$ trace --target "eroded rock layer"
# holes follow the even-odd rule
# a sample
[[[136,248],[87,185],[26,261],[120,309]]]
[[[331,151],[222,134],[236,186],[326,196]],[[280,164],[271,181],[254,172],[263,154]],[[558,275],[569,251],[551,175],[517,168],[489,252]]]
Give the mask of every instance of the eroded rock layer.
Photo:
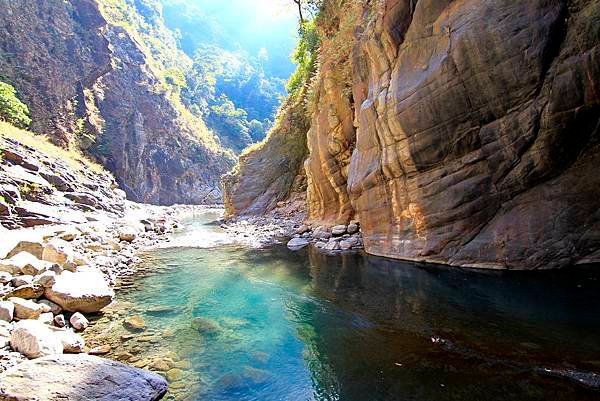
[[[74,1],[48,0],[29,2],[0,0],[0,78],[11,83],[31,110],[34,131],[46,134],[62,146],[77,146],[86,149],[113,172],[118,182],[132,200],[157,204],[190,203],[213,203],[221,200],[220,176],[233,166],[232,156],[223,151],[201,121],[180,108],[170,98],[170,92],[160,89],[160,80],[138,41],[123,27],[107,22],[100,8],[102,0],[78,0]]]
[[[335,2],[325,2],[326,19],[334,26],[323,27],[319,74],[315,81],[316,107],[308,137],[309,155],[305,165],[308,178],[308,204],[310,221],[319,224],[347,223],[352,217],[360,220],[366,251],[378,255],[467,266],[528,269],[557,267],[600,260],[600,175],[597,168],[600,157],[600,0],[535,0],[524,2],[487,0],[384,0],[376,2],[347,1],[336,9]],[[346,58],[352,67],[351,79],[340,73]],[[345,54],[339,43],[353,42],[351,55]]]

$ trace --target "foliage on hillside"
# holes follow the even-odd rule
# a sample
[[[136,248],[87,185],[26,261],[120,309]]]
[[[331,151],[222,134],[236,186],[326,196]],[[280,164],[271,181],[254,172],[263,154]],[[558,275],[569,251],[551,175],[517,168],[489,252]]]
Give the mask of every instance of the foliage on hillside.
[[[24,128],[28,127],[31,122],[27,105],[20,101],[17,95],[15,88],[11,85],[4,82],[0,81],[0,121],[6,121],[18,127]]]
[[[186,119],[198,127],[199,135],[205,138],[211,136],[206,126],[216,134],[223,146],[239,152],[252,143],[262,140],[272,125],[272,121],[282,98],[286,95],[284,79],[265,72],[268,55],[253,56],[242,50],[226,50],[223,46],[226,39],[211,39],[219,29],[212,24],[203,23],[207,17],[201,10],[191,4],[161,0],[101,0],[103,14],[113,24],[123,27],[139,43],[147,57],[148,66],[160,81],[155,90],[165,93]],[[168,29],[163,14],[163,4],[169,7],[171,21],[179,21],[185,31]]]

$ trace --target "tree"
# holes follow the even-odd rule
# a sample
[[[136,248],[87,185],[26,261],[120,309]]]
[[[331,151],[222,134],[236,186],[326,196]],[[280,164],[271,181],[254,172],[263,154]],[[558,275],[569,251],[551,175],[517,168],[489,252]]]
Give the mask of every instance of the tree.
[[[26,128],[30,125],[31,121],[29,117],[29,110],[27,106],[18,99],[15,88],[11,85],[0,81],[0,120],[6,121],[20,128]]]

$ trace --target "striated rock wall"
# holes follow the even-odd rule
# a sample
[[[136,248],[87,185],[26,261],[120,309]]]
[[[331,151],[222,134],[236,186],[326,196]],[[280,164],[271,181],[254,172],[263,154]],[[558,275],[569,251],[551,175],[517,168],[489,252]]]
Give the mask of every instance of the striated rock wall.
[[[395,258],[430,261],[462,266],[529,269],[558,267],[600,260],[600,175],[597,170],[600,153],[600,0],[535,0],[524,2],[505,0],[382,0],[378,1],[346,1],[336,10],[336,2],[325,2],[327,26],[323,24],[319,74],[315,82],[316,106],[307,140],[310,153],[305,164],[308,180],[309,221],[316,224],[346,223],[353,217],[360,221],[367,252]],[[339,49],[351,30],[353,35],[351,56]],[[350,78],[341,73],[347,58],[352,70]]]
[[[138,41],[124,28],[107,22],[99,8],[100,0],[92,0],[19,2],[0,0],[0,77],[12,83],[31,110],[34,131],[46,134],[63,147],[79,146],[87,150],[114,173],[117,180],[131,200],[157,204],[192,203],[213,203],[221,201],[220,176],[234,165],[232,156],[223,150],[201,121],[171,99],[171,93],[160,88],[160,80]]]

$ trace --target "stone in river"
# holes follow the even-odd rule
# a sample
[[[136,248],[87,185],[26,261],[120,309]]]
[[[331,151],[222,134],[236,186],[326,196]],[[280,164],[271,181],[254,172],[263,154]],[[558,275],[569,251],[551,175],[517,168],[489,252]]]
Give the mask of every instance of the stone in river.
[[[146,325],[145,322],[142,317],[138,316],[132,316],[124,320],[123,324],[125,328],[131,331],[138,332],[144,331],[146,329]]]
[[[111,350],[111,346],[107,344],[103,344],[105,345],[98,346],[93,348],[88,351],[88,354],[93,355],[103,355],[108,354]]]
[[[181,379],[183,371],[182,370],[177,368],[172,368],[174,369],[170,369],[167,373],[167,378],[169,382],[173,382]]]
[[[309,244],[308,240],[304,238],[293,238],[287,243],[287,247],[291,250],[295,251],[301,249],[305,247]]]
[[[192,328],[196,329],[200,333],[213,335],[218,334],[222,332],[222,328],[218,322],[205,318],[201,317],[197,317],[192,320]]]
[[[43,400],[48,401],[86,401],[90,400],[101,401],[156,401],[161,399],[167,391],[167,382],[157,374],[99,357],[82,354],[76,355],[55,355],[24,362],[0,375],[0,401],[16,400],[23,401]],[[32,385],[32,378],[35,378],[35,385]]]
[[[97,312],[109,304],[112,300],[114,296],[114,291],[110,288],[101,271],[90,269],[85,271],[72,272],[66,271],[56,277],[56,283],[50,288],[46,288],[45,293],[46,298],[59,305],[65,310],[73,312],[92,313]]]

